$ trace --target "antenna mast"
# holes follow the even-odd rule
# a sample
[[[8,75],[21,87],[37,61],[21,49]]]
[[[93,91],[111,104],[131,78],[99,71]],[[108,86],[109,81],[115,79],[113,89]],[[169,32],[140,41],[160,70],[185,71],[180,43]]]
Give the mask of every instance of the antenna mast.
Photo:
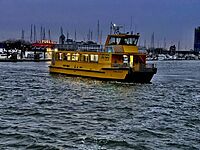
[[[37,40],[36,35],[36,26],[34,24],[34,42],[38,41]]]
[[[51,40],[51,32],[49,28],[48,32],[49,40]]]
[[[63,28],[62,27],[60,28],[61,34],[62,36],[63,33]]]
[[[45,31],[45,26],[43,29],[43,40],[47,39],[46,38]]]
[[[22,28],[22,34],[21,39],[24,40],[24,36],[25,32]]]
[[[131,21],[130,28],[130,32],[132,32],[132,28],[133,22],[132,24],[133,20],[132,22],[132,15],[131,17]]]
[[[113,30],[114,32],[114,34],[120,34],[120,28],[123,28],[123,26],[121,26],[114,24],[111,23],[111,35]]]
[[[69,32],[67,30],[67,41],[69,38]]]
[[[164,38],[164,49],[166,49],[166,38]]]
[[[75,36],[75,42],[77,39],[77,35],[76,30],[75,28],[75,33],[74,38]]]
[[[33,32],[32,29],[32,23],[31,25],[31,29],[30,42],[32,43]]]
[[[178,41],[178,51],[180,51],[180,41]]]
[[[40,40],[44,39],[43,38],[43,27],[41,25],[40,32]]]
[[[151,48],[154,49],[154,31],[151,38]]]
[[[97,43],[101,42],[100,41],[100,28],[99,21],[98,19],[97,28]]]

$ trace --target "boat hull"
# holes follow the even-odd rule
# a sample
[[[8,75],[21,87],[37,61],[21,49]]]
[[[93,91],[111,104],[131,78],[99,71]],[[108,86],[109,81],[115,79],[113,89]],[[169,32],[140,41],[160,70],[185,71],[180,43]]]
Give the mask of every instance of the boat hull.
[[[150,83],[151,80],[153,76],[156,72],[157,70],[156,68],[148,69],[141,71],[134,71],[130,68],[103,68],[100,70],[87,70],[75,68],[65,68],[61,67],[49,66],[50,73],[59,74],[64,74],[70,76],[78,76],[82,77],[93,78],[101,80],[112,81],[128,82],[139,83]]]
[[[157,68],[147,68],[149,69],[145,69],[144,71],[135,71],[129,70],[129,72],[126,77],[125,80],[127,82],[142,83],[151,83],[152,77],[153,79],[154,74],[156,74],[157,70]]]

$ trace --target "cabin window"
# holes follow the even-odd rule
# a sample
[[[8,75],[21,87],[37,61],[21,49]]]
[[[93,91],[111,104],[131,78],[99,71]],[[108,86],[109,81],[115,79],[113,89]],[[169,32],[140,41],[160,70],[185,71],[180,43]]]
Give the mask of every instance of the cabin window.
[[[70,61],[71,59],[71,54],[69,53],[63,53],[63,60]]]
[[[55,53],[55,60],[58,60],[59,56],[59,53]]]
[[[71,59],[71,55],[72,54],[69,53],[65,54],[64,59],[65,60],[70,61]]]
[[[76,54],[75,60],[78,61],[79,61],[79,54]]]
[[[109,43],[109,45],[132,45],[136,46],[138,41],[138,38],[134,37],[111,37]]]
[[[67,57],[65,53],[63,53],[63,60],[67,60]]]
[[[127,39],[125,38],[121,38],[119,44],[120,45],[127,45]]]
[[[128,64],[128,56],[127,55],[123,55],[123,62],[124,64]]]
[[[71,59],[71,54],[69,53],[67,53],[67,60],[70,61]]]
[[[129,38],[127,42],[129,42],[126,44],[133,45],[137,45],[138,39],[136,38]]]
[[[62,53],[59,53],[58,58],[58,60],[62,60]]]
[[[117,64],[121,64],[123,61],[123,55],[112,55],[112,63]]]
[[[79,54],[72,54],[72,61],[78,61],[79,59]]]
[[[98,62],[98,55],[91,54],[90,57],[90,61],[93,62]]]
[[[101,59],[105,61],[109,61],[110,59],[110,55],[108,54],[102,54],[101,57]]]
[[[111,38],[109,41],[109,45],[116,45],[115,38]]]
[[[89,58],[89,55],[87,54],[82,54],[81,61],[88,62]]]
[[[75,54],[72,54],[72,59],[70,60],[75,61]]]
[[[111,38],[109,42],[109,45],[118,45],[120,41],[120,38],[112,37]]]

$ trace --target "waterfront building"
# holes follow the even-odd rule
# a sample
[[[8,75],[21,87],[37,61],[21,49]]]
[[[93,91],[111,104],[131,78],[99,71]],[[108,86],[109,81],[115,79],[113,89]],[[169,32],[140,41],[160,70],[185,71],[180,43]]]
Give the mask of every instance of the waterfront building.
[[[200,52],[200,26],[197,28],[195,28],[194,42],[194,51],[196,52]]]
[[[26,51],[26,56],[27,58],[42,59],[42,57],[45,61],[45,59],[47,60],[51,59],[52,55],[52,50],[56,44],[57,43],[51,40],[42,40],[31,44],[32,49],[31,47],[31,49]]]

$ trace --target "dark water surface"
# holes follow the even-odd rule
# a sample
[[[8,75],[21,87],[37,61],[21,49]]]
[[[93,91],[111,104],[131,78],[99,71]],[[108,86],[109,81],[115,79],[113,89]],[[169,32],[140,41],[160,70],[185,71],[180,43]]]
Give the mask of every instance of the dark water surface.
[[[152,81],[152,84],[128,84],[112,82],[105,82],[89,79],[69,77],[58,75],[50,75],[48,72],[48,63],[42,62],[4,63],[0,63],[0,150],[27,149],[53,149],[103,150],[161,149],[187,149],[200,149],[200,61],[173,61],[166,62],[157,62],[158,72]]]

